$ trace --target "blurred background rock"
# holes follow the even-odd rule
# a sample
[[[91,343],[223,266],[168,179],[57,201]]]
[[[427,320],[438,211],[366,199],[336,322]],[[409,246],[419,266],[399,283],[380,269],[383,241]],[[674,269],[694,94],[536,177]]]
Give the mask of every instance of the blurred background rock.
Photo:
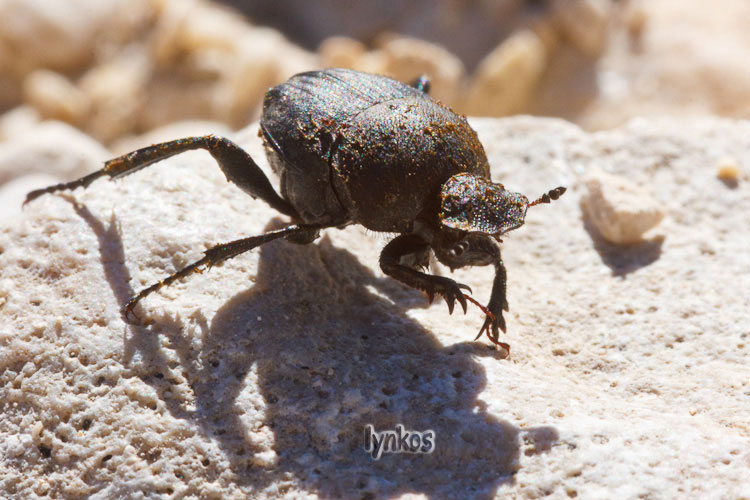
[[[750,117],[750,67],[747,63],[750,44],[750,4],[745,0],[718,0],[709,3],[696,0],[469,0],[346,2],[339,0],[224,1],[185,0],[0,0],[0,141],[8,141],[46,120],[63,121],[117,151],[128,137],[183,120],[207,120],[238,129],[257,117],[265,90],[297,72],[334,65],[387,74],[406,82],[423,73],[432,78],[432,94],[464,114],[484,116],[501,116],[524,113],[565,118],[589,130],[615,127],[633,116],[663,114]]]

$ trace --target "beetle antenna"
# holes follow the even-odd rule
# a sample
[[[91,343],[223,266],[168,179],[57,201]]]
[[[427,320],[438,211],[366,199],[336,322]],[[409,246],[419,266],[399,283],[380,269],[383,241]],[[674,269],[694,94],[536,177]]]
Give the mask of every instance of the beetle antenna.
[[[548,204],[553,200],[557,200],[562,194],[566,192],[566,187],[561,186],[551,190],[543,195],[539,198],[532,202],[528,204],[528,208],[529,207],[540,204]]]

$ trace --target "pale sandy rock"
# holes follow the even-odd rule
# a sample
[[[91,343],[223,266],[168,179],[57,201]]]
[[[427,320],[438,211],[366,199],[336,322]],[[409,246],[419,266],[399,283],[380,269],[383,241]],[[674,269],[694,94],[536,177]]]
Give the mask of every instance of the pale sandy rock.
[[[716,173],[718,178],[727,183],[737,183],[742,175],[742,166],[734,158],[728,157],[719,160],[716,165]]]
[[[645,187],[639,186],[624,177],[609,174],[597,169],[586,176],[585,183],[585,191],[581,198],[581,205],[587,219],[607,241],[617,244],[631,244],[642,241],[644,234],[661,222],[665,214],[663,206],[650,195]]]
[[[36,109],[40,117],[44,119],[65,121],[74,125],[82,124],[87,117],[90,105],[88,98],[72,81],[63,75],[49,70],[40,69],[32,72],[25,78],[24,87],[25,101]]]
[[[361,42],[352,38],[341,36],[334,36],[326,39],[319,45],[317,52],[323,67],[330,67],[355,68],[358,62],[367,52],[367,47]]]
[[[535,33],[544,46],[547,52],[551,54],[558,48],[561,42],[561,38],[557,24],[553,15],[544,15],[536,18],[528,24],[530,24],[529,28]]]
[[[237,13],[215,3],[199,0],[139,0],[134,2],[77,0],[65,9],[84,11],[99,23],[78,34],[75,43],[86,44],[86,58],[76,63],[57,64],[50,60],[28,60],[13,62],[23,54],[10,51],[17,45],[44,52],[37,44],[52,43],[42,32],[39,38],[27,43],[17,40],[4,45],[0,27],[0,107],[11,107],[22,98],[44,118],[63,120],[76,125],[107,145],[122,137],[177,121],[202,119],[226,122],[237,129],[257,118],[260,104],[267,89],[296,73],[316,67],[317,59],[313,54],[294,45],[275,30],[253,26]],[[36,0],[26,7],[34,6],[35,27],[43,20],[59,24],[75,21],[54,2],[49,2],[49,12],[45,11],[47,2]],[[60,40],[52,50],[68,50],[75,59],[76,47]],[[33,30],[24,31],[19,27],[10,29],[19,36],[31,36]],[[0,12],[19,2],[9,0],[0,4]],[[24,68],[7,67],[11,62]],[[6,74],[10,75],[7,86],[3,80]],[[75,29],[66,25],[60,31]]]
[[[11,54],[3,52],[4,48],[0,44],[0,109],[9,109],[17,106],[21,101],[23,93],[21,81],[10,74],[7,63],[11,60]]]
[[[266,92],[269,88],[285,81],[294,74],[313,69],[317,66],[317,60],[312,54],[297,47],[290,43],[276,31],[268,28],[253,28],[235,42],[234,50],[231,61],[227,61],[224,78],[215,93],[218,110],[217,118],[239,127],[246,126],[252,116],[256,118]]]
[[[150,53],[160,72],[149,86],[140,120],[142,129],[148,129],[178,120],[202,118],[227,122],[236,127],[244,126],[254,117],[267,89],[292,75],[316,67],[316,59],[312,54],[293,45],[275,30],[250,25],[244,18],[235,12],[204,1],[168,1],[155,28]]]
[[[421,76],[427,76],[430,81],[430,95],[446,104],[453,105],[457,103],[466,75],[463,63],[454,55],[444,48],[430,42],[392,34],[380,36],[375,49],[368,51],[362,43],[345,37],[332,37],[323,42],[319,48],[320,63],[324,67],[344,67],[372,73],[383,74],[404,82],[412,82]]]
[[[468,114],[483,116],[498,116],[521,112],[535,93],[536,87],[545,69],[547,57],[547,51],[541,39],[532,30],[522,30],[508,38],[482,60],[474,75],[466,97],[465,109]]]
[[[403,82],[412,82],[421,76],[427,76],[430,81],[430,95],[435,98],[449,105],[456,105],[463,88],[466,71],[461,60],[443,47],[426,41],[387,33],[379,38],[373,50],[368,51],[364,44],[347,37],[332,37],[324,41],[318,49],[321,66],[349,68],[370,73],[376,73],[389,76]]]
[[[375,49],[367,52],[358,58],[352,69],[365,72],[378,74],[383,72],[383,68],[387,66],[388,62],[388,57],[382,49]]]
[[[39,67],[68,71],[80,69],[92,60],[97,52],[91,49],[113,38],[121,42],[133,36],[143,23],[143,14],[149,12],[148,0],[102,0],[93,2],[89,0],[71,0],[64,2],[53,2],[41,0],[1,0],[0,5],[0,19],[9,20],[0,24],[0,46],[12,47],[13,55],[9,69],[14,75],[23,75]]]
[[[483,319],[477,308],[450,317],[443,301],[428,307],[424,296],[381,275],[376,262],[387,237],[355,227],[329,231],[314,245],[271,244],[147,297],[138,312],[149,326],[135,327],[124,324],[120,311],[132,293],[195,259],[210,245],[274,228],[284,220],[230,184],[205,152],[185,153],[115,183],[100,179],[87,190],[39,198],[0,230],[0,496],[8,498],[144,497],[217,498],[512,498],[742,498],[750,495],[750,449],[749,386],[750,262],[747,257],[750,204],[746,172],[735,189],[718,180],[711,166],[727,156],[750,163],[750,123],[730,121],[641,120],[619,129],[590,135],[562,121],[519,118],[473,121],[488,153],[494,179],[533,197],[561,183],[570,189],[558,202],[530,209],[525,226],[504,237],[503,255],[508,271],[510,360],[473,339]],[[627,247],[611,245],[587,228],[579,206],[584,175],[595,166],[649,188],[669,214],[660,226],[661,239]],[[436,451],[430,455],[388,454],[375,462],[363,449],[364,425],[387,431],[400,423],[408,429],[436,432]],[[490,294],[492,275],[486,267],[454,272],[484,302]],[[255,125],[235,137],[268,172]]]
[[[596,63],[566,52],[557,53],[529,110],[535,114],[551,114],[571,120],[588,129],[603,129],[615,127],[635,116],[659,116],[664,115],[692,117],[714,115],[750,118],[750,67],[747,63],[747,48],[750,44],[750,3],[744,0],[721,0],[711,3],[694,0],[636,0],[616,3],[609,20],[608,46]]]
[[[611,0],[553,0],[552,5],[556,20],[564,36],[577,48],[590,56],[598,56],[605,50],[608,36],[608,26],[611,18],[612,4]]]
[[[40,121],[40,117],[38,111],[32,107],[27,105],[23,105],[15,108],[1,115],[0,116],[0,141],[6,141],[15,136],[21,136],[25,134],[32,128],[38,125]]]
[[[225,119],[218,114],[216,103],[218,90],[220,89],[220,79],[194,80],[167,71],[159,74],[147,81],[147,86],[139,89],[137,97],[141,104],[134,116],[135,120],[128,129],[123,129],[121,135],[137,133],[164,126],[175,121],[203,120],[211,120],[215,121]]]
[[[643,34],[648,24],[649,15],[647,9],[647,3],[642,0],[637,0],[629,3],[624,12],[624,24],[631,39],[637,42]]]
[[[18,217],[22,211],[22,204],[26,198],[27,193],[35,189],[46,186],[59,182],[59,178],[49,174],[39,173],[34,173],[14,178],[7,182],[0,184],[0,219],[5,220],[12,220]]]
[[[170,0],[165,3],[154,30],[154,38],[151,44],[152,55],[158,64],[169,64],[191,53],[210,49],[231,50],[237,38],[242,36],[248,30],[248,26],[241,16],[233,11],[202,0]]]
[[[270,25],[275,26],[306,47],[316,47],[333,34],[349,37],[369,44],[384,33],[396,33],[412,38],[428,41],[447,48],[468,66],[472,67],[508,33],[524,23],[524,15],[549,10],[545,2],[528,2],[521,0],[495,0],[476,2],[457,2],[453,0],[419,0],[406,3],[398,2],[342,2],[338,0],[319,0],[313,3],[306,0],[286,0],[282,2],[271,2],[264,0],[229,0],[231,4],[247,13],[250,19],[259,24],[266,22]]]
[[[431,86],[430,93],[433,97],[450,105],[455,104],[465,76],[465,69],[463,63],[454,55],[444,48],[432,43],[412,38],[397,36],[385,37],[379,47],[384,56],[385,64],[380,73],[389,75],[401,81],[410,82],[423,74],[429,77]]]
[[[162,111],[164,107],[146,106],[146,97],[155,86],[151,86],[152,66],[141,52],[130,52],[119,55],[102,64],[93,67],[82,76],[77,84],[89,105],[90,117],[82,127],[99,140],[106,143],[133,131],[147,108],[150,112]]]
[[[16,135],[0,144],[0,184],[17,177],[38,173],[42,173],[54,176],[61,180],[65,178],[78,177],[98,168],[111,154],[101,144],[74,128],[61,122],[47,121],[28,129],[23,136]]]

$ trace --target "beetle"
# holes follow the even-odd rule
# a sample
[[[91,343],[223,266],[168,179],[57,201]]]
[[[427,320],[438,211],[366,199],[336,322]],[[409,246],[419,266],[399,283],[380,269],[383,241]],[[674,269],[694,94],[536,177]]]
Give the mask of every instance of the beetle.
[[[260,199],[292,220],[290,224],[281,229],[215,246],[205,252],[204,257],[134,295],[123,310],[126,321],[144,297],[182,278],[280,238],[303,245],[315,241],[323,228],[360,224],[369,230],[399,234],[382,249],[379,261],[383,273],[427,294],[430,303],[436,295],[444,298],[451,314],[457,300],[466,314],[467,299],[479,306],[487,316],[475,340],[485,333],[491,342],[508,349],[508,344],[499,341],[499,331],[507,330],[502,311],[508,311],[506,292],[506,270],[500,253],[500,236],[523,225],[528,207],[558,199],[566,190],[558,186],[531,203],[526,196],[506,190],[502,184],[492,182],[487,157],[476,133],[465,118],[428,95],[429,81],[422,76],[410,85],[383,76],[344,69],[329,69],[298,74],[266,92],[259,128],[268,161],[280,180],[280,196],[251,156],[230,140],[214,135],[190,137],[145,147],[106,162],[103,168],[80,179],[29,192],[25,203],[47,193],[87,186],[100,177],[122,178],[165,158],[190,150],[203,149],[211,154],[229,180],[253,198]],[[452,270],[468,266],[494,266],[495,273],[489,303],[484,307],[462,291],[470,288],[447,277],[425,273],[432,255]]]

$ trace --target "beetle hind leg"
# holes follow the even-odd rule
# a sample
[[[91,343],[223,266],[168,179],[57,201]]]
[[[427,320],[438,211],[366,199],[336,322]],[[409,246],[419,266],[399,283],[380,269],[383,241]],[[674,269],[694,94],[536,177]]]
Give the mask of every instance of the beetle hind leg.
[[[132,315],[137,318],[134,309],[141,300],[152,293],[157,291],[164,287],[193,273],[201,273],[213,266],[279,238],[285,238],[296,243],[311,242],[319,235],[320,226],[300,225],[294,224],[281,229],[265,233],[261,235],[240,239],[230,242],[216,245],[205,251],[204,257],[183,268],[164,279],[142,290],[129,300],[123,311],[124,319],[129,322],[129,316]]]
[[[119,178],[133,173],[159,161],[189,150],[203,149],[210,153],[218,163],[228,180],[234,183],[253,198],[259,198],[281,213],[296,218],[296,210],[285,200],[278,195],[263,172],[248,153],[228,139],[214,135],[205,135],[184,138],[145,147],[107,161],[102,169],[72,182],[64,183],[33,191],[28,194],[24,204],[44,194],[88,186],[95,180],[101,177]]]

